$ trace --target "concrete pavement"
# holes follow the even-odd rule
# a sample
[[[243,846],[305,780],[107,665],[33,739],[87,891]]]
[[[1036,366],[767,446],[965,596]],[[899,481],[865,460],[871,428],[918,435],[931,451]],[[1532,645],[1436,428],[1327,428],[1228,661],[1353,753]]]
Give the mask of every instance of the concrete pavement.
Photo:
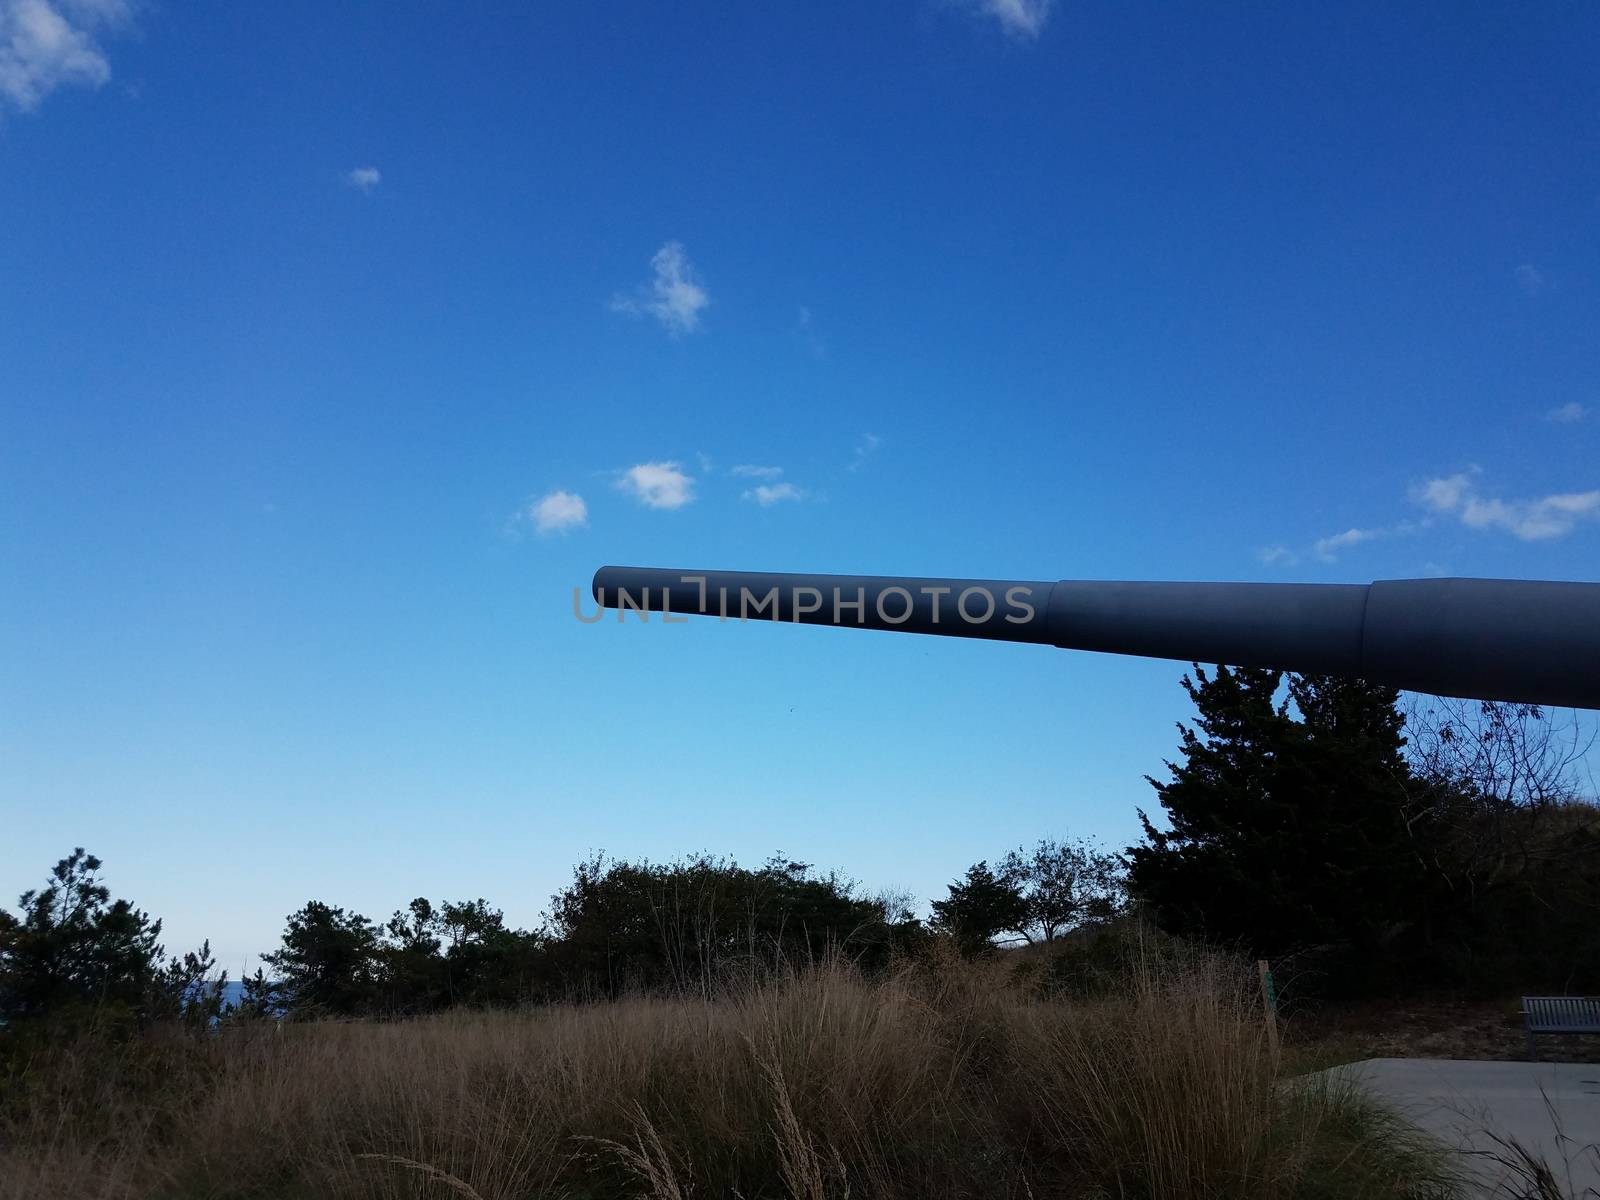
[[[1467,1151],[1505,1152],[1492,1135],[1513,1138],[1546,1160],[1570,1200],[1600,1200],[1600,1064],[1582,1064],[1406,1059],[1374,1059],[1335,1068],[1330,1074],[1356,1081],[1444,1142]],[[1468,1160],[1485,1196],[1507,1197],[1527,1194],[1509,1186],[1516,1181],[1505,1168],[1477,1154]]]

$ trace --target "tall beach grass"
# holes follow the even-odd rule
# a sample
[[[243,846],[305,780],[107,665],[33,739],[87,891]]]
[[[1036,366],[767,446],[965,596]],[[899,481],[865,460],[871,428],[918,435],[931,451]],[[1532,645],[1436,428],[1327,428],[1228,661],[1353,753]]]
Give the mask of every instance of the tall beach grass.
[[[936,958],[869,980],[841,961],[786,971],[706,997],[643,996],[623,1001],[379,1023],[243,1024],[206,1039],[152,1038],[121,1048],[58,1046],[11,1072],[0,1114],[0,1200],[51,1198],[474,1197],[480,1200],[610,1197],[876,1198],[1043,1197],[1429,1197],[1455,1194],[1441,1153],[1355,1093],[1281,1080],[1246,970],[1227,959],[1198,955],[1131,970],[1125,984],[1100,999],[1057,999],[1019,981],[1007,965]]]

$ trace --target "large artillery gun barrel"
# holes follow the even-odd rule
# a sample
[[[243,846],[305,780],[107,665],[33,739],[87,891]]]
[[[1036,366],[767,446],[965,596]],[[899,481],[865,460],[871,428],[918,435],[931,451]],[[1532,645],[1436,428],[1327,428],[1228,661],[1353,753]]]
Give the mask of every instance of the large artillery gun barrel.
[[[1186,661],[1354,676],[1428,694],[1600,709],[1600,583],[1479,579],[1388,580],[1363,585],[1317,584],[1003,580],[700,571],[608,566],[594,575],[593,596],[605,607],[712,616],[728,620],[769,620],[1045,644],[1060,647]]]

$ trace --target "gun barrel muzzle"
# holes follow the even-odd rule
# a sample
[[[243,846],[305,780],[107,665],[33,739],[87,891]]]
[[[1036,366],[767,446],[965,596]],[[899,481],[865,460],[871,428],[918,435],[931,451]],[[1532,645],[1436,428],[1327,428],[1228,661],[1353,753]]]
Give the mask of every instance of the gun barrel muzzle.
[[[1362,677],[1402,688],[1441,695],[1600,709],[1600,583],[1480,579],[1389,580],[1360,585],[974,579],[700,571],[608,566],[595,574],[592,593],[602,606],[739,620],[765,620],[1022,642],[1156,658]]]

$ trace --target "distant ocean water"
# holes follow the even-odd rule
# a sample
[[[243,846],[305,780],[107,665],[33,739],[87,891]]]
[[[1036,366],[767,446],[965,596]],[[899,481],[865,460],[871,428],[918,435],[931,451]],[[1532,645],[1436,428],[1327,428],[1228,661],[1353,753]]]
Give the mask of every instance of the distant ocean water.
[[[230,979],[224,986],[222,993],[224,1004],[230,1006],[238,1006],[244,998],[244,986],[243,981]]]

